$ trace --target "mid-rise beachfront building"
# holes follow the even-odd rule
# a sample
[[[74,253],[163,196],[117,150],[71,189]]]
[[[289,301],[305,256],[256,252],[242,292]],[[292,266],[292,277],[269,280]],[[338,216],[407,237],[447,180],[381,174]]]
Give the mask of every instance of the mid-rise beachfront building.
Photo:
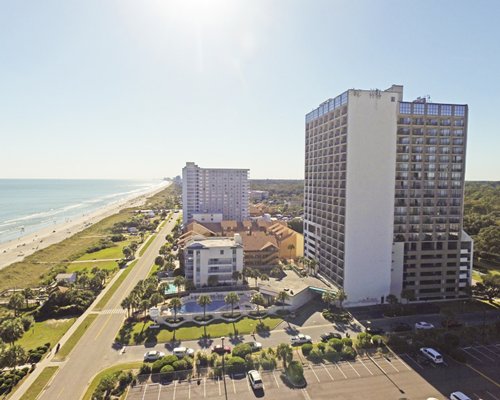
[[[215,237],[195,237],[191,240],[187,244],[184,250],[184,257],[185,277],[193,282],[196,287],[211,286],[216,286],[217,284],[234,283],[233,275],[234,271],[242,272],[243,268],[243,246],[241,237],[236,233],[233,238]]]
[[[416,301],[451,299],[464,296],[471,279],[473,240],[462,230],[464,185],[468,106],[461,104],[437,104],[421,98],[411,102],[403,101],[403,86],[394,85],[386,90],[348,90],[337,97],[326,101],[306,116],[304,254],[318,261],[319,273],[346,292],[348,305],[358,305],[384,303],[388,294]]]
[[[182,172],[183,186],[182,198],[183,200],[183,222],[185,224],[193,219],[193,215],[201,215],[206,216],[212,214],[217,215],[217,221],[222,213],[222,220],[231,220],[242,221],[248,218],[249,197],[248,196],[248,169],[229,169],[201,168],[193,162],[187,162]]]

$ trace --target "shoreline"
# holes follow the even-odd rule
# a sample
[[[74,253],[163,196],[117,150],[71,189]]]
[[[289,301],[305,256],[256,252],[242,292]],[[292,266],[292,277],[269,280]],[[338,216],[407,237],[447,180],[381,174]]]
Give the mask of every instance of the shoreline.
[[[92,212],[78,216],[68,221],[36,231],[4,243],[0,243],[0,270],[16,262],[23,261],[25,257],[29,256],[37,251],[58,243],[66,239],[111,215],[115,214],[126,208],[138,207],[146,203],[146,199],[167,188],[171,184],[165,184],[150,190],[152,191],[122,199],[102,207]]]

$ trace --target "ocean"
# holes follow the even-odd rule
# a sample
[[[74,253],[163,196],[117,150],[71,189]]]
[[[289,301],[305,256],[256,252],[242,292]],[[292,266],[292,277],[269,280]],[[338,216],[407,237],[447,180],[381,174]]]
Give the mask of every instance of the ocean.
[[[88,214],[98,209],[126,198],[138,196],[161,186],[163,182],[159,180],[79,180],[25,179],[0,179],[0,244],[9,241],[50,226],[65,222],[73,218]]]

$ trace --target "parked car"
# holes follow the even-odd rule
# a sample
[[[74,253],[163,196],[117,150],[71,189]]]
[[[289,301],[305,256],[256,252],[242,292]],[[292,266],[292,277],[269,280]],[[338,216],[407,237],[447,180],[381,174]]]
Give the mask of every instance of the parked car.
[[[393,331],[396,332],[400,332],[411,331],[412,329],[411,325],[410,325],[406,323],[400,323],[395,326],[394,325]]]
[[[471,398],[463,393],[464,392],[457,391],[452,393],[451,393],[449,398],[451,399],[449,400],[471,400]]]
[[[333,338],[340,339],[342,338],[341,334],[334,332],[326,332],[328,333],[321,334],[320,337],[322,342],[326,342],[331,339]]]
[[[250,370],[248,373],[248,377],[250,384],[251,385],[253,389],[263,389],[263,382],[260,375],[258,371],[254,370]]]
[[[422,355],[429,359],[436,364],[442,364],[443,362],[443,358],[441,354],[434,349],[429,347],[424,347],[419,349]]]
[[[225,346],[219,345],[215,345],[212,349],[212,353],[216,353],[220,355],[224,355],[226,352],[227,354],[231,353],[231,347],[226,345]]]
[[[252,352],[254,352],[262,350],[262,343],[258,342],[251,342],[247,343],[249,344],[252,350]]]
[[[429,329],[433,329],[434,327],[434,325],[430,323],[422,321],[420,322],[415,323],[415,329],[420,329],[424,330]]]
[[[446,328],[458,328],[463,326],[463,323],[457,320],[453,319],[447,319],[441,321],[442,326]]]
[[[165,353],[158,351],[149,351],[144,354],[144,361],[155,361],[165,356]]]
[[[195,352],[194,349],[190,348],[182,347],[177,347],[173,349],[173,354],[178,357],[181,358],[187,355],[188,356],[193,356]]]
[[[372,335],[381,335],[385,333],[384,329],[380,328],[381,327],[370,326],[366,328],[366,332]]]
[[[310,336],[309,335],[299,334],[295,336],[293,336],[291,337],[291,341],[292,345],[300,345],[306,343],[312,343],[312,340]]]

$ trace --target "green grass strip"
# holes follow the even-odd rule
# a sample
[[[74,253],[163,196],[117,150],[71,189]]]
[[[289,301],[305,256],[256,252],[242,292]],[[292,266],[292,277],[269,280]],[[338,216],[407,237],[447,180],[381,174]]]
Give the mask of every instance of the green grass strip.
[[[80,339],[96,318],[97,318],[98,314],[89,314],[76,329],[74,332],[66,342],[61,348],[59,352],[55,355],[54,360],[59,361],[64,360],[68,356]]]
[[[28,389],[23,396],[23,400],[35,400],[46,386],[59,367],[55,366],[50,366],[43,369],[43,370]]]
[[[141,362],[131,362],[127,363],[115,365],[100,372],[93,378],[82,400],[91,400],[93,393],[99,384],[102,378],[106,375],[128,370],[137,369],[144,363]]]
[[[144,254],[147,249],[151,244],[156,237],[157,235],[157,233],[154,233],[148,238],[145,244],[141,249],[139,252],[139,256],[141,256]]]
[[[94,308],[93,311],[100,311],[105,307],[107,303],[112,297],[116,291],[120,286],[131,271],[137,262],[137,260],[135,260],[122,272],[113,284],[109,289],[103,296]]]

